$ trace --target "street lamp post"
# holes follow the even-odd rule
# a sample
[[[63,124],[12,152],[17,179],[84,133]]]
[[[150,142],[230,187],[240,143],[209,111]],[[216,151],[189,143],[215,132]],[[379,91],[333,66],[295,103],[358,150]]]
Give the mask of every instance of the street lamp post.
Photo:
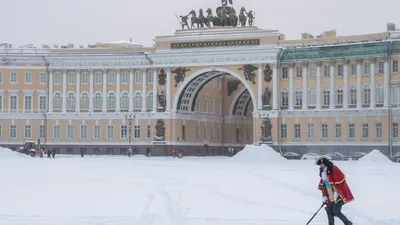
[[[131,141],[132,139],[132,120],[135,119],[136,115],[132,115],[131,113],[127,115],[124,117],[128,120],[129,126],[128,128],[129,132],[129,143],[128,156],[131,157],[132,151]]]

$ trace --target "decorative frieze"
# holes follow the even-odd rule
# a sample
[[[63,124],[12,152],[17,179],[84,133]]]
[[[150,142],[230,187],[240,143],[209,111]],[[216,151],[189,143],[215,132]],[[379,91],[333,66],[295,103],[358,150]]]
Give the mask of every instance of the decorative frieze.
[[[246,40],[220,40],[212,41],[192,42],[172,43],[171,44],[171,49],[178,49],[197,48],[204,48],[221,47],[225,47],[246,46],[256,46],[260,45],[260,39],[250,39]]]

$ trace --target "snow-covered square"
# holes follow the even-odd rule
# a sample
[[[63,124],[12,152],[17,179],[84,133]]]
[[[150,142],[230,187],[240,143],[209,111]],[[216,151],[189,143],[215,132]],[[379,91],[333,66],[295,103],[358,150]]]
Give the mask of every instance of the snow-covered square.
[[[5,149],[0,149],[0,225],[7,225],[109,225],[151,225],[240,225],[304,225],[321,205],[321,193],[317,188],[319,180],[318,167],[311,160],[287,160],[266,147],[247,146],[245,150],[231,158],[221,157],[186,157],[180,159],[169,157],[154,157],[150,158],[137,156],[131,158],[120,156],[111,157],[107,156],[58,156],[54,159],[33,158]],[[398,192],[400,185],[400,164],[390,162],[378,151],[374,151],[358,161],[335,162],[345,174],[349,185],[355,197],[355,201],[344,206],[343,211],[355,224],[366,225],[400,225],[398,206],[400,199]],[[325,211],[321,210],[310,225],[327,224]],[[342,223],[336,219],[337,225]]]

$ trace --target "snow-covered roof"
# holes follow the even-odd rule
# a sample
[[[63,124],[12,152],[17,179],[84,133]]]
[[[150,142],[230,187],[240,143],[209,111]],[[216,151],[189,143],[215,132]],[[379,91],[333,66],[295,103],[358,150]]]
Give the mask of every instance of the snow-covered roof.
[[[101,44],[110,45],[129,45],[135,47],[143,47],[143,46],[137,43],[132,42],[124,40],[119,40],[121,41],[113,41],[101,42]]]

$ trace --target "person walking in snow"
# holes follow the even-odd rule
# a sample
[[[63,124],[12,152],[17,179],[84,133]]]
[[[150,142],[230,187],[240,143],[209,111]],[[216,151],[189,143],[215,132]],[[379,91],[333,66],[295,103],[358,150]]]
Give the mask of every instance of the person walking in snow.
[[[326,205],[325,209],[327,214],[329,225],[334,225],[334,217],[338,217],[345,225],[354,225],[341,211],[344,204],[352,202],[354,199],[352,192],[347,184],[345,176],[341,170],[336,166],[325,156],[322,156],[316,159],[315,163],[320,166],[319,172],[320,178],[318,189],[322,191],[322,201]]]
[[[53,159],[55,159],[56,151],[54,148],[52,151],[52,155]]]
[[[52,150],[48,149],[47,154],[48,157],[46,158],[51,158],[51,151]]]

